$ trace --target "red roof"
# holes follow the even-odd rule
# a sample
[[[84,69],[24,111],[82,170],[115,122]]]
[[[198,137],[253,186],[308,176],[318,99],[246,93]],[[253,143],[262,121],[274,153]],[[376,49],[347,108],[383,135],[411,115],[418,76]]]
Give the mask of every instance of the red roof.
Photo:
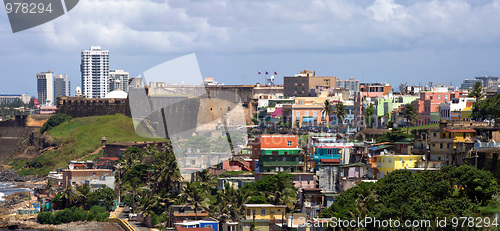
[[[194,217],[197,215],[194,213],[173,213],[173,216],[178,217]],[[208,213],[198,213],[197,216],[200,217],[205,217],[209,215]]]
[[[320,162],[323,163],[340,163],[340,159],[320,159]]]
[[[279,108],[276,108],[274,112],[271,113],[271,118],[282,117],[282,107],[277,107]]]
[[[176,230],[179,231],[215,231],[211,228],[190,228],[180,227],[176,227]]]
[[[474,132],[475,134],[475,130],[471,129],[444,129],[445,131],[450,132]]]
[[[99,160],[108,160],[117,161],[118,159],[118,157],[100,157]]]
[[[84,167],[84,165],[82,164],[74,164],[74,167]]]

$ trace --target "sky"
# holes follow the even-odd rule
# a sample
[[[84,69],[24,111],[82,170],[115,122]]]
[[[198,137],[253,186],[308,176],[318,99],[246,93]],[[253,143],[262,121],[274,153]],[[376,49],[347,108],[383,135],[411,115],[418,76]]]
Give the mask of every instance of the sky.
[[[99,46],[110,52],[110,69],[124,69],[133,77],[158,64],[191,53],[196,53],[202,75],[226,84],[253,84],[264,81],[264,75],[257,75],[258,71],[277,72],[277,83],[283,83],[283,76],[292,76],[306,69],[315,71],[316,75],[335,76],[341,79],[355,78],[363,82],[388,82],[397,90],[400,83],[416,84],[443,83],[459,86],[463,79],[479,76],[500,76],[500,0],[307,0],[177,0],[171,1],[149,0],[80,0],[77,6],[64,15],[40,26],[12,34],[6,11],[0,11],[0,93],[36,95],[36,73],[51,70],[56,74],[66,74],[70,75],[72,95],[76,86],[81,86],[80,63],[80,52],[92,46]]]

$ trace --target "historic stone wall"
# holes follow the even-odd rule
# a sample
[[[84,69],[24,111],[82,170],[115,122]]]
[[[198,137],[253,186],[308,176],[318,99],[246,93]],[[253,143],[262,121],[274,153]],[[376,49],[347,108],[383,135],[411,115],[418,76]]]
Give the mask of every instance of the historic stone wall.
[[[130,117],[131,116],[129,104],[127,99],[92,99],[80,97],[75,97],[59,96],[57,102],[57,113],[62,113],[67,114],[73,117],[85,117],[92,116],[109,115],[113,115],[119,113],[123,114]]]

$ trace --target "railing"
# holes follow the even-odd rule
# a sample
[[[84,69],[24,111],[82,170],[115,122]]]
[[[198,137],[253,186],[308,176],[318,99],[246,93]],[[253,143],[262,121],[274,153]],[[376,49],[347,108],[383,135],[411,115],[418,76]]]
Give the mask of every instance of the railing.
[[[120,225],[124,230],[129,231],[135,231],[135,229],[126,221],[122,220],[118,218],[110,218],[109,217],[108,222],[116,223]]]

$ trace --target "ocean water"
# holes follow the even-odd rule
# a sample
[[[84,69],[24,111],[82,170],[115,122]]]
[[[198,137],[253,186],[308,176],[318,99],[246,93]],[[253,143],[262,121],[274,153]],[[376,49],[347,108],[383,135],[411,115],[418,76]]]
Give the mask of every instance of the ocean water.
[[[29,192],[33,193],[33,190],[29,188],[21,188],[16,186],[19,185],[13,182],[0,182],[0,202],[4,201],[5,200],[4,196],[5,197],[17,192]]]

